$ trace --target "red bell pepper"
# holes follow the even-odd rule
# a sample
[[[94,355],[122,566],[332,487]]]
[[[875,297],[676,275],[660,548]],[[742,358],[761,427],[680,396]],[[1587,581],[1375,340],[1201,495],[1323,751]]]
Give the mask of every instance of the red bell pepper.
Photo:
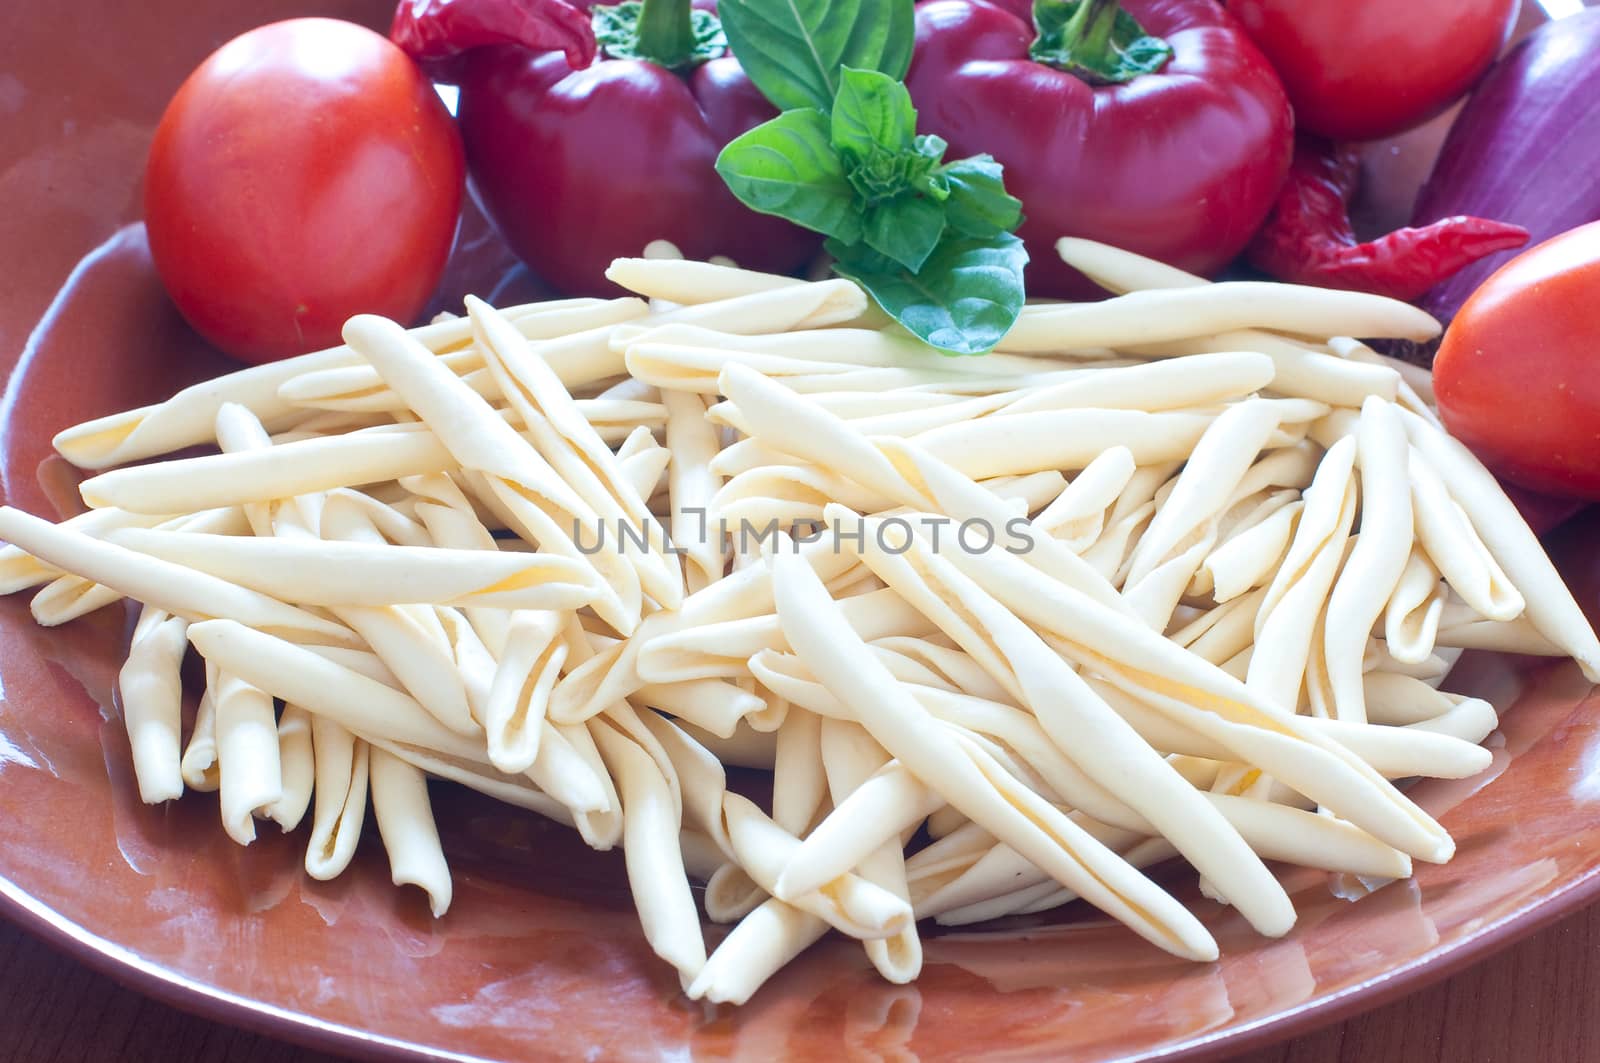
[[[480,198],[511,248],[542,280],[566,294],[614,294],[603,273],[614,257],[638,255],[654,239],[668,239],[690,258],[727,255],[742,266],[779,273],[795,270],[816,254],[821,238],[778,218],[755,213],[736,201],[713,168],[725,143],[776,114],[727,51],[714,13],[682,0],[655,0],[605,7],[554,0],[401,0],[390,36],[437,78],[460,86],[458,117],[471,173]]]
[[[1030,295],[1087,296],[1099,291],[1061,262],[1052,245],[1062,235],[1095,238],[1201,274],[1214,274],[1240,252],[1265,217],[1287,172],[1292,152],[1292,114],[1280,80],[1234,19],[1212,0],[1127,0],[1123,11],[1114,0],[1035,0],[1031,26],[1017,0],[931,0],[918,7],[916,50],[907,83],[927,131],[948,139],[953,156],[986,150],[1004,165],[1008,189],[1022,200],[1026,221],[1020,231],[1031,254],[1026,286]]]

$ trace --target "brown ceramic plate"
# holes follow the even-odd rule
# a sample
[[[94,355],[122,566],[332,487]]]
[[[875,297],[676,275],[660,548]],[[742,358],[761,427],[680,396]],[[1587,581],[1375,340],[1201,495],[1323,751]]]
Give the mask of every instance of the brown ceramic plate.
[[[1195,900],[1224,950],[1219,964],[1181,964],[1086,910],[930,938],[922,979],[907,988],[882,984],[850,943],[831,939],[802,957],[741,1010],[691,1005],[639,936],[618,857],[588,853],[563,829],[450,788],[437,793],[442,831],[457,881],[449,916],[433,922],[420,898],[391,888],[382,854],[369,844],[346,877],[324,885],[300,873],[303,838],[266,834],[248,850],[233,846],[218,828],[215,798],[195,794],[168,808],[139,804],[111,688],[126,640],[126,615],[114,608],[54,631],[35,628],[23,597],[0,601],[0,903],[7,915],[127,982],[184,1007],[343,1053],[403,1058],[729,1058],[945,1057],[983,1050],[997,1058],[1166,1059],[1231,1053],[1418,987],[1583,903],[1600,891],[1600,700],[1572,667],[1481,656],[1464,661],[1453,684],[1506,707],[1493,766],[1482,778],[1415,791],[1460,841],[1457,859],[1354,903],[1333,897],[1322,874],[1287,872],[1301,923],[1284,941],[1258,939],[1232,912]],[[0,407],[0,483],[6,502],[53,516],[73,507],[75,474],[50,455],[48,437],[67,423],[145,402],[225,367],[175,318],[153,276],[136,218],[138,177],[150,128],[180,77],[222,40],[256,23],[316,10],[380,23],[388,0],[298,4],[290,0],[214,4],[200,17],[178,0],[136,5],[67,0],[47,5],[7,5],[0,26],[0,350],[8,381]],[[444,294],[528,284],[475,218]],[[1554,545],[1589,607],[1600,601],[1600,519],[1569,526]]]

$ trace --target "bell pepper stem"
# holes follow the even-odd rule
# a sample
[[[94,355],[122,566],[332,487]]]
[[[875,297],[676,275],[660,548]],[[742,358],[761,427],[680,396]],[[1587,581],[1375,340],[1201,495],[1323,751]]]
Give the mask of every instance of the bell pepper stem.
[[[1174,53],[1166,40],[1146,34],[1140,24],[1122,9],[1118,0],[1034,0],[1033,13],[1038,35],[1030,49],[1030,56],[1036,61],[1070,73],[1094,85],[1121,84],[1139,76],[1159,71]]]
[[[1063,30],[1065,48],[1087,60],[1098,59],[1105,56],[1112,47],[1112,33],[1120,6],[1118,0],[1082,0]]]
[[[695,40],[691,18],[691,0],[643,0],[637,24],[637,53],[663,67],[674,69],[686,63],[693,52]]]

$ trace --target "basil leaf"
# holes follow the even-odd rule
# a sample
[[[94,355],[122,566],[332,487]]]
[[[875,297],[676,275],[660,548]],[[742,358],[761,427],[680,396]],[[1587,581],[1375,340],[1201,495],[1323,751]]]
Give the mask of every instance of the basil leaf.
[[[859,194],[865,207],[869,208],[892,199],[908,191],[927,192],[925,178],[935,169],[935,162],[913,151],[892,152],[875,150],[864,159],[844,158],[848,180]]]
[[[638,0],[628,0],[619,4],[592,7],[591,20],[596,41],[607,56],[616,59],[629,59],[656,62],[671,69],[678,69],[722,57],[727,51],[727,41],[718,18],[714,13],[698,9],[690,11],[690,38],[682,42],[684,54],[673,56],[650,55],[640,50],[640,17],[643,12],[643,3]]]
[[[826,115],[812,108],[786,112],[732,140],[719,154],[715,167],[737,199],[756,211],[775,215],[851,244],[862,238],[862,220],[855,193],[829,140],[829,121]]]
[[[914,0],[720,0],[718,10],[730,47],[755,86],[780,110],[807,107],[828,110],[840,85],[840,66],[879,71],[899,81],[908,70],[914,39]]]
[[[919,167],[911,177],[912,189],[943,203],[950,195],[950,184],[944,173],[944,168],[937,166],[948,147],[947,142],[935,135],[918,135],[915,142],[915,152],[926,161],[926,167]]]
[[[1016,229],[1022,222],[1021,201],[1005,192],[1002,166],[989,155],[983,154],[944,165],[938,172],[948,187],[948,197],[945,202],[945,217],[952,228],[966,235],[982,239],[987,239]]]
[[[839,90],[833,101],[831,112],[833,146],[848,164],[857,163],[878,152],[896,154],[913,151],[915,142],[917,113],[904,84],[879,72],[846,67],[841,70]]]
[[[1007,233],[986,241],[952,234],[944,238],[916,275],[894,267],[884,256],[868,250],[850,248],[835,240],[828,241],[827,250],[836,257],[835,271],[861,284],[880,306],[916,336],[948,353],[961,355],[982,354],[993,348],[1015,323],[1024,303],[1023,270],[1029,257],[1019,238]]]
[[[933,134],[923,134],[916,137],[913,146],[914,152],[920,156],[929,160],[932,164],[937,165],[942,159],[948,147],[947,142],[942,138]]]
[[[911,194],[898,197],[869,210],[864,224],[864,243],[912,273],[918,272],[937,246],[946,226],[944,211],[936,201]]]

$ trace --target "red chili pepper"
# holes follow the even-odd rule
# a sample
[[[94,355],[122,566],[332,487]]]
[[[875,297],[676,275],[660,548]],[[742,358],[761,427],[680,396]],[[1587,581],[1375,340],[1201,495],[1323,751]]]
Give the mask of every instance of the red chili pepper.
[[[1112,0],[1034,0],[1030,26],[1020,0],[936,0],[918,6],[916,51],[907,80],[925,130],[948,139],[952,157],[988,151],[1005,166],[1007,189],[1022,200],[1026,221],[1020,232],[1032,253],[1027,279],[1029,295],[1103,295],[1060,261],[1053,243],[1066,235],[1098,239],[1204,275],[1218,271],[1238,254],[1264,219],[1287,171],[1292,149],[1292,114],[1279,78],[1236,21],[1212,0],[1127,0],[1122,9]]]
[[[1372,241],[1357,243],[1347,208],[1360,182],[1359,150],[1302,134],[1297,139],[1293,163],[1272,214],[1245,252],[1251,264],[1278,279],[1298,283],[1369,292],[1411,301],[1479,258],[1526,244],[1529,232],[1520,226],[1468,216],[1449,217],[1422,227],[1402,228]]]
[[[653,0],[611,7],[559,0],[401,0],[390,36],[437,77],[460,85],[458,117],[470,169],[480,198],[511,248],[544,282],[567,294],[613,294],[603,271],[618,256],[638,256],[650,241],[666,238],[692,259],[724,254],[746,268],[790,272],[815,255],[821,238],[780,219],[748,210],[733,197],[713,167],[725,143],[776,114],[727,52],[713,13],[687,0]]]
[[[576,69],[587,67],[595,60],[596,42],[587,12],[561,0],[532,6],[515,2],[482,3],[475,0],[400,0],[389,32],[392,41],[426,69],[436,80],[454,83],[459,75],[460,60],[472,49],[499,44],[516,45],[531,49],[564,51],[569,64]]]

